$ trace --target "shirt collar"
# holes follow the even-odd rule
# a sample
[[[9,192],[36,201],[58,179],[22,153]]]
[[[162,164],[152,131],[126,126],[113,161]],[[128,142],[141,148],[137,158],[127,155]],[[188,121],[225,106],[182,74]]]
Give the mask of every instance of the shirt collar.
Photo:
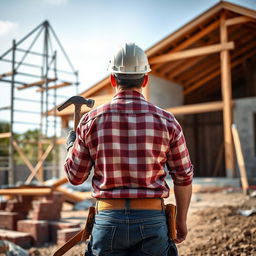
[[[118,92],[113,98],[113,100],[120,99],[138,99],[145,100],[144,96],[140,93],[136,91],[132,90],[125,90]]]

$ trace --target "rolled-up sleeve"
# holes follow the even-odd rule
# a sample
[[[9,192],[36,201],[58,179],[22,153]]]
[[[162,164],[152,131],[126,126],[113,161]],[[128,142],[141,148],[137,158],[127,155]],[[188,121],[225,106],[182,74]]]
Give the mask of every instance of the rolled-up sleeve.
[[[185,138],[181,127],[177,121],[175,120],[174,126],[173,124],[172,127],[172,138],[170,144],[170,148],[167,154],[167,160],[166,164],[170,174],[172,177],[174,184],[178,186],[186,186],[191,184],[193,179],[193,166],[190,159],[189,152],[187,148]]]
[[[71,184],[76,185],[82,184],[88,177],[90,173],[90,171],[93,165],[93,162],[90,155],[89,149],[86,145],[84,135],[86,131],[84,130],[87,128],[83,127],[83,126],[82,122],[80,122],[76,131],[76,139],[73,146],[71,154],[66,159],[64,166],[65,171],[68,179]]]

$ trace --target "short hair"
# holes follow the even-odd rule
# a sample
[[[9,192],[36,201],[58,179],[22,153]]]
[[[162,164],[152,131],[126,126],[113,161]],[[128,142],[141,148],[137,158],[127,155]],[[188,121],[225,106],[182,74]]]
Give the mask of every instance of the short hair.
[[[142,85],[144,81],[145,75],[146,74],[115,74],[114,76],[119,87],[124,88],[122,89],[135,88],[141,88]]]

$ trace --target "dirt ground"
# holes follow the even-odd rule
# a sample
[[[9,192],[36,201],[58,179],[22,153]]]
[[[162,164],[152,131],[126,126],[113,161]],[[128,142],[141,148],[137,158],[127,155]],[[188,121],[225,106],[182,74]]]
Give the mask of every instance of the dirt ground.
[[[249,209],[256,208],[256,198],[250,198],[244,195],[240,192],[229,191],[225,191],[216,193],[194,193],[193,195],[188,218],[188,225],[189,233],[187,239],[183,243],[178,246],[179,255],[182,256],[192,255],[199,256],[209,256],[213,255],[226,256],[243,256],[256,255],[256,214],[248,217],[242,216],[239,212],[240,209],[248,210]],[[86,215],[86,211],[72,211],[66,205],[62,213],[62,217],[74,222],[79,221],[84,221]],[[31,256],[46,256],[51,255],[56,250],[57,246],[50,246],[42,248],[32,248],[28,250]],[[85,244],[81,244],[76,246],[64,255],[71,256],[83,255],[85,248]],[[173,200],[168,200],[166,201],[170,202]]]

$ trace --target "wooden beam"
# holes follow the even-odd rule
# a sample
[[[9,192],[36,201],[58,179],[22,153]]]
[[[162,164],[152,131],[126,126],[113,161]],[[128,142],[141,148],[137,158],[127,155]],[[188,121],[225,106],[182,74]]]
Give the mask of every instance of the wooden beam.
[[[164,54],[160,56],[155,57],[149,60],[150,64],[159,63],[164,62],[177,60],[187,58],[198,56],[207,55],[213,53],[219,52],[223,50],[229,50],[234,49],[234,42],[224,42],[226,43],[212,45],[210,46],[204,46],[192,49],[182,51],[174,53],[168,54]]]
[[[47,88],[46,87],[42,87],[36,90],[36,92],[41,92],[47,90],[60,88],[72,85],[72,83],[68,82],[64,82],[62,83],[57,85],[51,86]]]
[[[54,188],[62,185],[69,182],[67,178],[68,177],[64,177],[62,178],[57,180],[50,186]]]
[[[11,133],[9,132],[5,133],[0,133],[0,139],[4,138],[8,138],[11,137]]]
[[[52,189],[50,188],[37,188],[33,187],[35,188],[18,188],[4,189],[0,189],[0,195],[16,195],[14,196],[23,195],[41,196],[47,195],[52,193]]]
[[[235,146],[236,153],[238,165],[239,166],[240,176],[242,187],[244,194],[248,194],[248,190],[249,188],[247,176],[245,164],[244,158],[243,156],[241,144],[238,132],[236,127],[234,123],[232,126],[232,130],[233,138]]]
[[[168,79],[170,79],[176,77],[183,72],[184,72],[189,68],[190,68],[195,65],[202,60],[202,56],[201,58],[196,57],[189,59],[182,63],[177,67],[169,72],[167,74]]]
[[[256,11],[251,9],[246,8],[239,5],[236,5],[236,4],[223,1],[222,3],[221,1],[222,8],[226,8],[225,9],[239,14],[245,16],[255,19],[256,19]]]
[[[20,148],[15,140],[13,140],[13,145],[16,150],[19,154],[22,159],[28,168],[32,173],[34,172],[34,168],[30,161],[29,160],[26,156],[21,148]],[[41,177],[37,177],[41,182],[43,181],[39,178]]]
[[[186,105],[182,106],[174,107],[166,109],[168,111],[174,114],[175,115],[195,114],[200,113],[205,113],[218,111],[222,111],[223,109],[223,102],[219,101],[214,102],[205,103]]]
[[[0,79],[1,79],[8,76],[12,76],[13,72],[5,72],[7,73],[0,74]]]
[[[206,27],[202,28],[203,29],[199,32],[195,34],[173,49],[169,52],[167,53],[172,53],[177,52],[186,48],[202,38],[206,35],[213,31],[214,30],[219,26],[220,21],[218,20],[215,21]],[[160,70],[160,73],[165,73],[165,69],[163,68],[161,72]],[[157,66],[156,68],[158,68]]]
[[[52,82],[57,80],[57,78],[50,78],[48,79],[44,79],[33,83],[27,84],[25,84],[21,86],[17,87],[17,89],[20,89],[18,90],[29,88],[35,86],[40,86],[46,83]]]
[[[188,87],[184,90],[184,95],[186,95],[206,84],[209,81],[217,77],[221,72],[219,68],[217,66],[216,71],[212,72],[211,74],[200,80],[196,83]],[[248,58],[254,55],[255,55],[256,51],[254,50],[253,50],[241,58],[236,60],[231,63],[231,68],[234,68],[242,63],[244,59]],[[242,48],[242,49],[243,53],[245,49],[247,49],[247,47],[245,48]]]
[[[57,191],[63,193],[64,197],[64,199],[70,202],[75,203],[86,200],[87,199],[91,198],[91,192],[69,192],[66,188],[60,187],[56,187],[52,189],[55,191]]]
[[[252,21],[256,22],[256,20],[253,19],[249,17],[244,16],[240,16],[240,17],[233,18],[225,20],[225,26],[230,26],[240,24],[250,22],[254,22]]]
[[[234,168],[235,170],[234,161],[234,154],[232,138],[232,133],[231,129],[232,121],[232,108],[231,104],[232,100],[232,93],[231,76],[230,53],[227,49],[223,49],[220,53],[221,69],[221,85],[222,97],[224,106],[223,113],[224,140],[225,156],[226,173],[227,177],[232,178],[234,177]],[[220,21],[220,39],[222,44],[225,44],[228,40],[228,33],[227,28],[225,25],[225,19],[226,21],[225,13],[221,13]]]
[[[29,176],[26,181],[26,183],[30,183],[35,176],[38,172],[42,166],[44,161],[45,161],[48,156],[54,147],[53,143],[52,145],[51,143],[47,148],[46,150],[39,160],[37,164]],[[42,178],[41,179],[42,181]]]

